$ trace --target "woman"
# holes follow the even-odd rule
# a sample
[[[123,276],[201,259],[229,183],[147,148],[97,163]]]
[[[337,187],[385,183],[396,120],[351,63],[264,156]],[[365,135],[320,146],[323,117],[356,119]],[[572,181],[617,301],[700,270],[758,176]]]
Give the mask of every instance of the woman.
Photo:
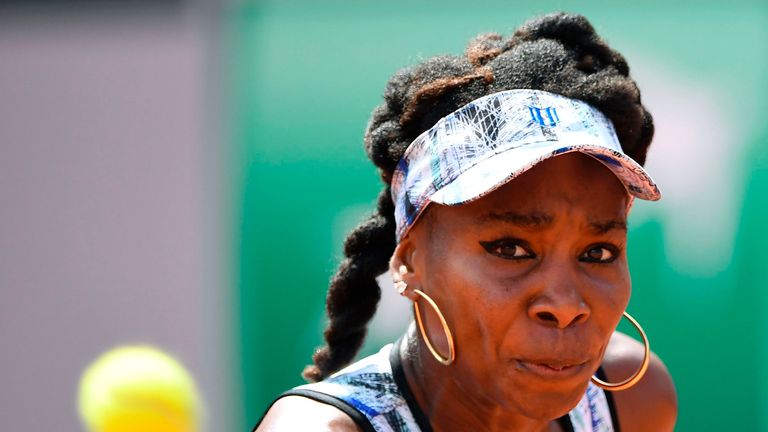
[[[303,374],[312,383],[287,392],[272,405],[256,430],[423,431],[672,431],[677,412],[674,386],[662,362],[643,345],[615,330],[629,302],[630,281],[626,257],[626,220],[633,198],[658,200],[659,190],[641,167],[653,134],[653,124],[622,56],[608,47],[583,16],[557,13],[528,21],[507,40],[496,34],[482,35],[471,42],[464,56],[437,57],[397,73],[387,85],[384,103],[375,110],[365,136],[365,147],[385,182],[376,213],[352,232],[345,242],[345,258],[331,283],[326,304],[330,323],[325,333],[326,343]],[[389,268],[398,292],[413,301],[415,321],[399,341],[348,367],[360,347],[381,293],[375,278]]]

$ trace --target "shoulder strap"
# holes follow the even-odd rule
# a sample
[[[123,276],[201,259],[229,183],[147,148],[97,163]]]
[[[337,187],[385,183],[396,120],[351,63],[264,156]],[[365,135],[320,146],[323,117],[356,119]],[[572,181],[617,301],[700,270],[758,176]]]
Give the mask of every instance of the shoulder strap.
[[[389,361],[392,369],[393,377],[402,394],[404,399],[412,414],[416,423],[422,432],[433,432],[428,418],[418,404],[408,384],[403,368],[400,355],[401,343],[402,345],[405,336],[401,336],[394,345],[389,356]]]
[[[347,413],[360,428],[367,432],[421,432],[399,388],[394,379],[389,359],[392,343],[381,349],[378,353],[363,359],[345,368],[322,381],[297,387],[281,396],[298,395],[331,405]]]
[[[362,431],[367,432],[376,432],[376,431],[366,417],[360,412],[355,409],[344,401],[328,394],[306,389],[292,389],[282,394],[275,399],[265,411],[252,430],[254,432],[256,431],[271,407],[280,399],[287,396],[301,396],[322,403],[333,406],[348,415]]]
[[[613,428],[614,432],[620,432],[620,424],[618,418],[618,414],[615,405],[613,394],[609,392],[604,391],[608,407],[610,413],[611,421]],[[596,372],[597,377],[604,381],[609,381],[602,366],[600,366]]]
[[[577,405],[570,411],[568,415],[572,424],[574,432],[615,432],[618,430],[615,425],[615,416],[608,401],[609,395],[602,389],[590,382],[584,395]]]

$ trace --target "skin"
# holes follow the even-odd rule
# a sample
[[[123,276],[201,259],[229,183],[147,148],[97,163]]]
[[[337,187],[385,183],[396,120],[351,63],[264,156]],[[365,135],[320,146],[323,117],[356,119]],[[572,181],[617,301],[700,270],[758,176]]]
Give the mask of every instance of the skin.
[[[397,247],[391,261],[392,279],[408,283],[404,295],[417,303],[425,320],[427,334],[441,354],[449,353],[445,334],[433,310],[413,290],[423,291],[436,302],[450,327],[456,346],[456,359],[449,367],[436,362],[413,325],[401,354],[406,377],[420,407],[429,418],[435,431],[467,430],[490,431],[560,431],[556,419],[571,410],[583,396],[592,375],[602,363],[609,379],[616,382],[634,373],[643,358],[643,345],[614,331],[630,298],[631,286],[626,257],[626,212],[629,195],[614,174],[593,158],[576,152],[548,159],[483,198],[458,206],[431,205]],[[646,376],[634,388],[614,394],[622,431],[672,431],[677,412],[675,390],[664,364],[654,356]],[[359,430],[343,412],[301,397],[285,397],[272,406],[259,430]]]

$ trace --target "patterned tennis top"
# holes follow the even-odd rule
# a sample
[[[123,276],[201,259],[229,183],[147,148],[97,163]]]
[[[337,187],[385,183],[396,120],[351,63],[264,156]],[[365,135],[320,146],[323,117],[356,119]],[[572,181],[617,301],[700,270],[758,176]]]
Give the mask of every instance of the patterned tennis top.
[[[306,397],[335,407],[349,415],[364,432],[431,432],[432,428],[426,415],[422,412],[408,386],[402,367],[398,350],[393,348],[393,343],[385,346],[377,353],[351,365],[320,382],[299,386],[283,394],[279,397],[294,395]],[[585,394],[575,408],[557,421],[565,432],[619,432],[612,396],[590,382]],[[598,371],[598,376],[602,375],[602,371]]]

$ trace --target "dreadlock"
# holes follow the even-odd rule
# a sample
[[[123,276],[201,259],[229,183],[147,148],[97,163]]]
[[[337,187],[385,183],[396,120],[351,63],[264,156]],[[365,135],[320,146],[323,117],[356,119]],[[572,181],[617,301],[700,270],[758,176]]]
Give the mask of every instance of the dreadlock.
[[[538,89],[585,101],[602,111],[613,123],[624,152],[640,164],[644,163],[654,130],[652,117],[642,105],[638,88],[629,75],[629,68],[623,56],[609,47],[597,34],[587,18],[576,14],[555,13],[526,21],[509,39],[494,33],[480,35],[471,40],[463,56],[439,56],[397,72],[386,85],[383,102],[373,112],[365,133],[364,146],[369,158],[379,169],[385,185],[379,196],[376,212],[352,231],[344,242],[345,257],[331,281],[327,298],[328,325],[324,333],[326,346],[319,348],[313,356],[314,364],[306,367],[303,376],[309,381],[319,381],[351,362],[364,341],[368,322],[374,315],[381,293],[375,278],[384,272],[396,245],[394,207],[390,195],[390,180],[396,165],[411,142],[441,118],[473,100],[489,94],[511,89]]]

